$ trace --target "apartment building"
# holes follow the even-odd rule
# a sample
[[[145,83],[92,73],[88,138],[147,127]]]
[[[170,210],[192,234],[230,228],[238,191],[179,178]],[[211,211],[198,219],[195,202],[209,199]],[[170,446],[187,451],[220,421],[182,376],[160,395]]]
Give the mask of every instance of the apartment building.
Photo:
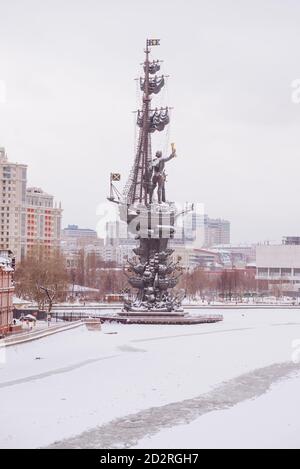
[[[52,195],[45,193],[42,189],[35,187],[31,187],[26,190],[26,247],[27,253],[30,253],[34,246],[39,245],[50,251],[52,249],[60,246],[62,212],[61,205],[57,206],[54,202],[54,198]]]
[[[182,217],[181,223],[177,224],[176,229],[175,238],[171,240],[171,244],[173,247],[180,246],[192,247],[196,249],[209,248],[219,245],[229,245],[231,237],[231,226],[230,221],[219,218],[215,219],[209,218],[209,216],[199,211],[194,210],[189,212]]]
[[[13,163],[9,162],[4,148],[0,148],[0,250],[11,250],[19,261],[26,252],[26,196],[27,174],[27,166],[23,164]]]
[[[230,222],[226,220],[221,219],[217,219],[205,218],[205,246],[210,247],[218,245],[230,244]]]

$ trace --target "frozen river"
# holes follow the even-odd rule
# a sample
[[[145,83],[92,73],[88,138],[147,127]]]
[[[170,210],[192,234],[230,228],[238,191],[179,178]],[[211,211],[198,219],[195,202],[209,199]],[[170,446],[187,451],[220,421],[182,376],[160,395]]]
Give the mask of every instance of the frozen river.
[[[281,447],[300,447],[299,426],[296,419],[300,409],[300,364],[294,363],[300,355],[297,351],[300,341],[300,310],[224,310],[224,323],[187,326],[143,326],[105,325],[102,331],[88,331],[83,327],[30,343],[7,348],[5,360],[0,366],[0,448],[73,447],[81,448],[144,447]]]

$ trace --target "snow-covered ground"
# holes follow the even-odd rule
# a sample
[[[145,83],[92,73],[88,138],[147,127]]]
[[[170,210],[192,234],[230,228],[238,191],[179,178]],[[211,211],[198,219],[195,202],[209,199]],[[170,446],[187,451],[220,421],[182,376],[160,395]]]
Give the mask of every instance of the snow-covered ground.
[[[188,448],[211,449],[215,448],[226,449],[240,449],[251,448],[262,449],[266,448],[277,449],[300,449],[300,420],[299,416],[300,398],[300,379],[299,375],[273,386],[269,392],[256,399],[245,401],[227,410],[208,413],[188,425],[180,425],[170,430],[164,430],[152,437],[147,437],[138,442],[137,448]]]
[[[293,363],[292,358],[300,358],[295,341],[300,340],[300,310],[255,310],[243,311],[224,311],[224,323],[187,326],[147,326],[105,325],[101,331],[89,331],[84,327],[30,343],[7,348],[5,364],[0,364],[0,448],[43,447],[57,442],[56,447],[159,447],[205,447],[256,446],[300,446],[298,419],[300,404],[297,399],[300,386],[300,365]]]

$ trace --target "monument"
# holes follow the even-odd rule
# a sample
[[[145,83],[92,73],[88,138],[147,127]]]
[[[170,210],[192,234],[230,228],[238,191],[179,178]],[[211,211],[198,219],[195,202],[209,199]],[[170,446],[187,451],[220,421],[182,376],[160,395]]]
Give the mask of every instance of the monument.
[[[127,223],[129,232],[138,242],[138,247],[134,249],[135,260],[128,260],[127,274],[129,283],[136,293],[125,299],[123,311],[119,313],[120,317],[139,318],[141,323],[147,318],[160,318],[160,322],[164,322],[168,317],[168,323],[178,322],[181,317],[181,323],[196,323],[196,317],[191,318],[185,315],[181,304],[186,292],[181,290],[174,293],[174,289],[181,274],[180,262],[172,259],[173,249],[168,245],[174,237],[177,217],[193,208],[187,205],[184,210],[178,210],[174,202],[169,201],[166,189],[166,166],[173,163],[177,155],[175,144],[171,143],[171,150],[170,154],[164,154],[160,148],[156,149],[154,159],[152,155],[152,135],[165,131],[170,121],[170,107],[156,107],[153,103],[165,85],[166,77],[159,74],[161,67],[161,60],[150,60],[150,48],[157,46],[161,42],[157,39],[147,39],[145,53],[145,59],[143,63],[143,75],[139,80],[139,86],[142,93],[141,109],[136,112],[137,117],[136,122],[138,133],[136,152],[134,162],[126,185],[122,194],[115,186],[115,182],[120,180],[120,174],[111,173],[110,201],[118,204],[121,220]],[[215,322],[219,317],[214,320],[202,320],[198,315],[198,322]]]

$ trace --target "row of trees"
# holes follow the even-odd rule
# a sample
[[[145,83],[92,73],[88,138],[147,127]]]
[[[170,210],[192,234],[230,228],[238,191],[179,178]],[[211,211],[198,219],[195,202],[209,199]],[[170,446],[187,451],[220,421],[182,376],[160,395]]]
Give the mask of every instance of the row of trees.
[[[84,250],[85,249],[81,249],[78,254],[77,264],[76,268],[72,269],[70,273],[71,281],[72,284],[84,285],[93,288],[100,288],[99,282],[104,279],[105,282],[108,282],[107,275],[98,275],[103,270],[116,269],[116,262],[106,262],[97,254],[93,252],[86,254]],[[112,276],[118,283],[118,279],[117,275],[112,275]]]
[[[37,246],[18,266],[15,275],[16,295],[37,303],[39,308],[51,310],[54,302],[69,299],[72,294],[72,286],[76,284],[93,288],[99,291],[97,299],[102,299],[108,292],[117,294],[128,289],[127,279],[122,269],[117,269],[114,264],[108,264],[93,253],[85,255],[83,251],[79,253],[77,268],[70,271],[66,269],[66,261],[60,250],[54,250],[50,252],[41,246]],[[192,299],[198,297],[232,299],[238,299],[257,290],[257,282],[255,278],[255,273],[237,269],[225,270],[221,273],[208,272],[203,269],[199,268],[189,272],[184,272],[177,287],[179,289],[184,289],[188,298]]]
[[[178,288],[184,289],[188,298],[191,299],[198,297],[218,297],[231,300],[232,298],[241,299],[246,294],[251,294],[257,290],[257,284],[254,273],[239,269],[225,270],[220,273],[209,272],[200,268],[189,272],[185,272],[182,276]]]
[[[58,301],[64,301],[71,298],[74,285],[78,285],[90,287],[99,290],[99,295],[95,298],[101,300],[108,293],[118,293],[126,288],[126,278],[122,270],[116,269],[114,264],[105,262],[94,254],[89,254],[85,257],[84,252],[80,252],[77,267],[71,271],[66,268],[66,259],[59,249],[50,251],[41,246],[37,245],[17,267],[15,274],[15,287],[16,295],[25,299],[36,302],[39,309],[51,311],[54,303]]]
[[[256,291],[256,285],[255,276],[239,269],[229,270],[225,270],[221,273],[208,272],[201,267],[192,271],[183,273],[178,286],[179,289],[185,289],[187,296],[191,299],[196,297],[217,296],[225,299],[240,298],[247,293]],[[107,264],[100,258],[93,253],[86,255],[82,251],[79,257],[79,261],[76,269],[71,272],[72,283],[97,288],[101,297],[108,293],[119,293],[129,287],[126,277],[121,269],[117,269],[114,263]]]
[[[47,307],[48,311],[50,312],[55,301],[63,300],[67,297],[68,289],[69,277],[66,269],[65,258],[58,249],[49,251],[41,246],[36,246],[30,253],[18,266],[15,273],[15,289],[17,296],[27,299],[31,301],[35,301],[40,309],[44,309]]]
[[[115,262],[105,262],[100,256],[93,252],[91,253],[85,254],[84,250],[79,251],[77,266],[70,271],[70,283],[73,285],[81,285],[93,288],[99,290],[99,298],[103,298],[107,294],[112,293],[119,294],[126,286],[126,278],[123,272],[123,270],[117,267]]]

